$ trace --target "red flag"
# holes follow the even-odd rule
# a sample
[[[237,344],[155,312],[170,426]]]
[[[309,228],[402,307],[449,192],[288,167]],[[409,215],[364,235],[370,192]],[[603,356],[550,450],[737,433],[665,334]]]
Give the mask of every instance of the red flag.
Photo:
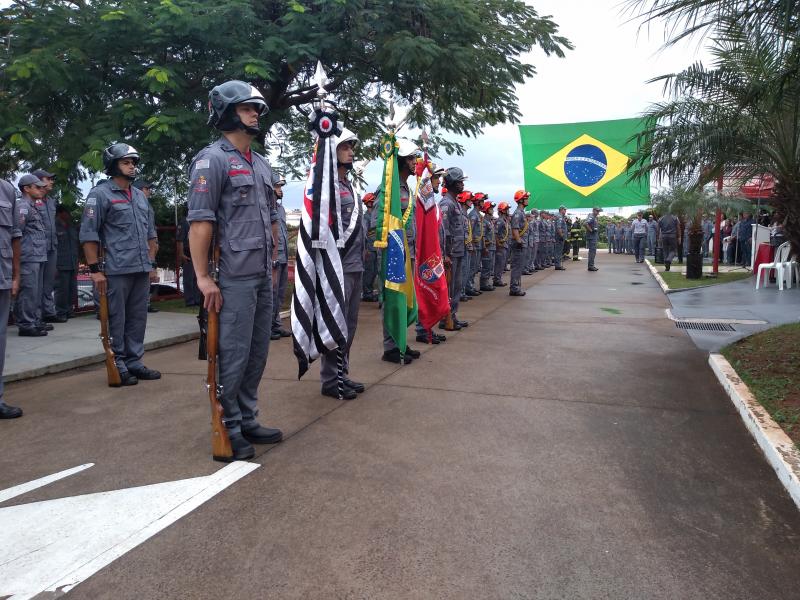
[[[441,217],[430,181],[423,183],[417,195],[415,215],[416,225],[416,264],[414,280],[418,306],[418,322],[428,331],[438,322],[446,317],[450,310],[447,284],[440,245],[439,229]]]

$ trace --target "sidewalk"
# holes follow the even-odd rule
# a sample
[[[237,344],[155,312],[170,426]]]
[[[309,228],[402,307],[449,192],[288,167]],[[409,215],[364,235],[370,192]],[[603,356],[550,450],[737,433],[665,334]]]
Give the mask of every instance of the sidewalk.
[[[99,336],[100,322],[90,314],[71,319],[65,324],[54,324],[54,329],[45,337],[19,337],[15,326],[9,326],[5,361],[4,380],[8,382],[31,378],[103,362],[104,354]],[[195,316],[178,313],[161,312],[148,314],[144,349],[149,350],[187,341],[199,337],[198,324]]]

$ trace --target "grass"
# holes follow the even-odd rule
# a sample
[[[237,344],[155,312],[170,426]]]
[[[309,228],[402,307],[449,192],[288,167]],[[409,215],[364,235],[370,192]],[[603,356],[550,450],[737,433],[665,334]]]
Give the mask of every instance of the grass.
[[[706,274],[700,279],[687,279],[685,275],[678,271],[670,271],[668,272],[659,270],[659,274],[664,280],[670,289],[687,289],[697,287],[727,283],[751,277],[752,273],[739,271],[733,272],[719,272],[716,277],[711,277]]]
[[[800,358],[800,322],[774,328],[743,339],[723,349],[722,353],[750,389],[756,399],[783,429],[800,450],[800,370],[796,369]]]
[[[601,307],[601,310],[608,313],[615,315],[618,315],[622,314],[622,311],[618,309],[605,307]]]

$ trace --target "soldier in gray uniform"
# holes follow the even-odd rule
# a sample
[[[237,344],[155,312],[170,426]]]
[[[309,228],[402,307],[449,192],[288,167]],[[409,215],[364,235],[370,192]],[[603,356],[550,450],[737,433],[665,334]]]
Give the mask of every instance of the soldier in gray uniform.
[[[555,264],[555,270],[566,270],[562,265],[562,259],[564,252],[564,246],[569,235],[569,230],[565,219],[566,209],[565,205],[560,205],[558,215],[555,220],[554,226],[555,238],[554,256]]]
[[[57,274],[57,252],[56,217],[56,200],[49,196],[54,184],[54,174],[42,169],[37,169],[31,173],[40,179],[45,185],[46,195],[43,200],[44,206],[43,214],[47,235],[47,261],[43,267],[43,284],[41,292],[41,304],[42,320],[46,323],[61,323],[66,322],[66,318],[57,315],[54,297],[54,291]]]
[[[56,307],[57,315],[65,319],[72,317],[73,300],[77,298],[77,273],[80,251],[80,247],[78,229],[73,222],[70,212],[64,205],[58,205],[56,211],[57,216],[56,223],[56,231],[58,239],[57,250],[57,264],[58,274],[55,292]]]
[[[616,227],[613,222],[608,222],[606,229],[606,235],[608,243],[608,253],[612,253],[615,249],[615,239]]]
[[[471,300],[472,296],[466,293],[466,288],[469,270],[471,265],[473,245],[473,232],[472,223],[469,215],[472,205],[472,193],[466,190],[457,195],[458,206],[463,216],[465,250],[464,258],[461,264],[460,281],[461,301],[466,302]]]
[[[251,145],[260,133],[258,118],[267,112],[266,102],[258,90],[246,82],[231,80],[213,88],[209,95],[209,124],[222,132],[222,137],[200,151],[191,162],[187,220],[190,224],[190,249],[198,286],[208,310],[219,311],[218,381],[221,387],[220,400],[224,413],[223,418],[232,446],[234,459],[241,460],[254,456],[253,444],[277,443],[282,440],[282,431],[258,424],[258,388],[267,362],[273,313],[272,265],[277,259],[278,215],[271,168],[265,157],[251,150]],[[208,271],[209,257],[215,247],[219,249],[218,284]]]
[[[16,202],[15,213],[16,226],[21,234],[21,254],[20,289],[15,305],[15,316],[20,336],[38,337],[48,335],[41,314],[43,280],[47,259],[49,243],[46,224],[47,214],[44,199],[46,192],[46,185],[36,176],[29,174],[23,176],[17,184],[23,196]]]
[[[680,238],[680,224],[677,218],[668,212],[659,219],[658,224],[661,246],[663,250],[663,258],[666,272],[671,270],[671,263],[676,257],[678,245]]]
[[[471,195],[470,199],[467,202],[468,209],[467,216],[472,234],[466,276],[466,280],[464,292],[468,296],[477,296],[482,293],[475,286],[475,275],[479,267],[482,242],[482,234],[480,226],[480,211],[479,200],[476,200],[475,195]]]
[[[288,280],[288,233],[285,209],[282,205],[283,192],[282,188],[286,183],[285,179],[274,172],[272,181],[276,202],[276,210],[278,214],[278,235],[277,244],[278,248],[277,259],[273,264],[273,312],[271,340],[276,340],[282,337],[291,337],[291,332],[283,327],[280,315],[280,310],[285,297]]]
[[[4,388],[3,375],[6,350],[8,318],[12,299],[17,296],[20,286],[21,233],[16,224],[16,195],[12,184],[4,180],[0,180],[0,419],[11,419],[21,417],[23,413],[21,408],[9,405],[4,402]]]
[[[586,239],[588,251],[588,271],[599,271],[595,265],[595,260],[597,249],[597,244],[599,236],[599,224],[597,220],[597,216],[603,210],[599,207],[594,207],[591,213],[583,224],[586,230]]]
[[[373,302],[377,301],[377,296],[374,287],[375,282],[379,269],[378,255],[377,250],[374,246],[375,238],[375,229],[370,229],[370,225],[374,211],[374,204],[375,194],[371,192],[364,195],[362,201],[366,207],[363,218],[363,227],[366,232],[364,258],[364,269],[362,289],[362,301]]]
[[[531,275],[535,270],[535,268],[531,268],[531,263],[533,259],[534,244],[533,225],[534,220],[533,211],[526,214],[526,220],[528,224],[525,237],[525,245],[523,257],[523,275]]]
[[[466,177],[461,169],[457,167],[447,168],[444,178],[445,187],[447,191],[443,197],[440,204],[444,235],[444,258],[445,264],[450,266],[449,296],[453,323],[453,329],[448,329],[445,322],[440,323],[440,328],[451,330],[457,330],[468,325],[467,321],[460,321],[457,316],[461,292],[461,280],[460,275],[466,251],[465,240],[465,216],[460,207],[457,196],[463,192]]]
[[[343,350],[343,399],[349,400],[366,390],[364,384],[349,379],[349,352],[355,336],[358,321],[364,264],[365,231],[363,224],[361,203],[354,193],[353,188],[347,177],[348,172],[353,168],[354,152],[359,141],[353,132],[343,128],[341,135],[337,139],[337,165],[338,183],[342,213],[342,230],[350,234],[346,236],[345,247],[339,249],[344,279],[344,304],[342,308],[347,327],[347,342]],[[338,371],[336,350],[322,355],[320,369],[321,393],[326,396],[339,398],[337,381]]]
[[[527,232],[529,225],[524,210],[530,194],[524,190],[520,190],[515,193],[515,200],[517,203],[517,207],[511,218],[511,232],[513,240],[512,247],[510,296],[523,296],[527,293],[521,289],[521,279],[523,268],[524,252],[526,241]]]
[[[482,221],[483,237],[481,265],[480,291],[494,291],[493,283],[493,272],[497,248],[495,223],[492,214],[495,205],[487,200],[483,204],[481,208],[483,215]]]
[[[658,225],[654,218],[652,214],[648,216],[647,229],[648,251],[648,255],[655,255],[655,251],[658,234]]]
[[[507,261],[508,244],[510,236],[510,230],[508,212],[509,204],[505,202],[501,202],[498,206],[498,216],[495,222],[496,250],[493,277],[493,287],[505,287],[507,284],[502,281],[502,277]]]
[[[85,202],[80,233],[80,238],[92,280],[99,294],[107,293],[111,344],[123,386],[136,385],[139,379],[154,380],[162,377],[158,371],[147,368],[142,362],[151,272],[155,267],[156,233],[150,212],[151,208],[144,194],[132,185],[139,160],[139,153],[126,143],[117,143],[106,148],[103,153],[105,172],[110,177],[91,189]],[[104,271],[101,267],[100,248],[104,251]]]

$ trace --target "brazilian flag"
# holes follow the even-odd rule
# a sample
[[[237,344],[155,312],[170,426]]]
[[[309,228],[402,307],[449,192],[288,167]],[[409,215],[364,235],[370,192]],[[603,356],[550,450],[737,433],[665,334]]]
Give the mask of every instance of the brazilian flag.
[[[520,129],[526,191],[531,192],[531,207],[553,210],[563,204],[569,208],[578,208],[631,206],[648,204],[650,199],[649,178],[629,183],[626,171],[629,159],[636,151],[636,141],[630,139],[644,129],[645,122],[637,118],[629,119],[550,125],[522,125]]]
[[[401,205],[398,160],[397,156],[398,144],[394,134],[387,134],[381,142],[381,154],[384,159],[384,171],[382,181],[376,199],[377,222],[375,247],[382,250],[381,279],[383,283],[383,316],[386,329],[403,355],[407,347],[407,329],[417,320],[417,307],[404,216],[408,218],[414,211],[408,211],[409,215],[405,215]],[[414,198],[409,198],[409,205],[413,207]]]

